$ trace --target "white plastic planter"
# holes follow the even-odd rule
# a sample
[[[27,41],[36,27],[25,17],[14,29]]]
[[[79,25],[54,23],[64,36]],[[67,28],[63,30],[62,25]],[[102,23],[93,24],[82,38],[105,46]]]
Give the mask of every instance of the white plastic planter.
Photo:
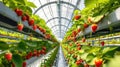
[[[120,8],[117,9],[103,19],[98,25],[99,29],[98,27],[97,31],[107,28],[109,28],[109,26],[116,26],[118,23],[120,26]],[[91,31],[92,33],[91,26],[90,26],[87,28],[86,29],[83,33],[81,33],[80,34],[81,37],[81,34],[83,34],[85,35],[90,33]]]
[[[39,57],[34,57],[28,60],[26,60],[27,64],[27,67],[40,67],[41,63],[46,59],[49,58],[50,54],[53,53],[56,48],[55,48],[49,52],[45,55],[43,55]]]
[[[14,11],[7,7],[1,2],[0,3],[0,13],[1,15],[6,17],[16,22],[16,23],[20,22],[18,21],[22,19],[21,18],[17,16],[17,15]],[[15,27],[14,27],[6,23],[0,21],[0,22],[3,26],[13,28],[17,28]],[[27,21],[25,21],[24,23],[23,21],[24,27],[28,27],[27,28],[32,30],[32,27],[28,25]],[[34,31],[43,36],[46,36],[41,33],[43,32],[41,32],[37,29],[38,30]]]

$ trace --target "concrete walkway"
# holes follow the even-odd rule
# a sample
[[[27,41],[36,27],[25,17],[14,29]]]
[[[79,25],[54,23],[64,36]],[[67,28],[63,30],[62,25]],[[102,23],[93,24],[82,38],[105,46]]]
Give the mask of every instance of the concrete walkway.
[[[61,46],[60,45],[59,52],[57,60],[58,62],[57,63],[57,67],[67,67],[67,65],[63,54]]]

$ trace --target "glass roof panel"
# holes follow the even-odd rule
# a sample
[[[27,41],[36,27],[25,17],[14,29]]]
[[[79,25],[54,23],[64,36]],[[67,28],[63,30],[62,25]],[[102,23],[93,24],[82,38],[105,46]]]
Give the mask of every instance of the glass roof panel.
[[[61,8],[62,12],[61,16],[62,14],[62,17],[65,17],[70,18],[74,9],[75,8],[71,6],[66,4],[62,4],[61,6],[62,10]]]
[[[61,24],[64,25],[68,26],[69,22],[68,20],[62,19],[61,20]]]
[[[64,30],[65,32],[66,28],[65,26],[61,26],[61,30]]]

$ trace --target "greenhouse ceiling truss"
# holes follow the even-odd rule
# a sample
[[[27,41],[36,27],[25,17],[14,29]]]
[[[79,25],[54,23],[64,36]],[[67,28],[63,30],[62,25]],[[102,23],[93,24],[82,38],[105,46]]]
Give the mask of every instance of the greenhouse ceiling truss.
[[[81,0],[77,0],[75,5],[74,4],[72,4],[72,2],[67,2],[62,0],[52,1],[52,2],[49,2],[47,1],[48,2],[42,5],[41,3],[41,0],[38,1],[40,2],[41,6],[39,7],[34,11],[34,14],[37,14],[38,11],[40,11],[42,9],[45,16],[48,19],[47,21],[46,24],[48,24],[49,22],[54,21],[53,23],[55,22],[56,19],[58,19],[58,24],[57,25],[54,25],[52,27],[50,27],[51,29],[58,26],[59,27],[59,30],[58,31],[60,31],[59,34],[62,39],[64,35],[63,36],[61,36],[61,33],[63,33],[63,34],[66,33],[66,31],[68,30],[69,26],[72,26],[72,23],[71,23],[72,22],[71,20],[73,16],[73,12],[74,12],[74,10],[79,9],[80,10],[80,8],[78,8],[78,6],[81,1]],[[58,14],[58,17],[55,17],[52,15],[52,18],[48,19],[48,17],[43,9],[44,7],[49,6],[50,7],[50,5],[55,4],[57,5],[57,14]],[[68,13],[69,9],[71,9],[71,8],[69,8],[70,6],[73,7],[73,11],[71,12],[71,15],[70,18],[65,17],[61,16],[61,8],[63,3],[64,4],[67,5],[66,9],[67,8],[67,13],[66,13],[66,16],[68,16],[68,14],[67,14]],[[61,19],[66,20],[64,21],[65,22],[65,21],[68,22],[68,24],[65,24],[65,25],[61,24],[62,22]],[[61,31],[62,31],[61,28],[63,26],[66,28],[65,30],[64,33],[62,32]],[[51,12],[52,11],[52,9],[48,11],[50,12],[51,15],[53,12]],[[72,0],[69,0],[69,1],[72,1]],[[50,1],[50,0],[49,0]],[[69,7],[68,7],[69,6]],[[71,24],[71,25],[70,24]],[[54,32],[53,33],[54,33]]]

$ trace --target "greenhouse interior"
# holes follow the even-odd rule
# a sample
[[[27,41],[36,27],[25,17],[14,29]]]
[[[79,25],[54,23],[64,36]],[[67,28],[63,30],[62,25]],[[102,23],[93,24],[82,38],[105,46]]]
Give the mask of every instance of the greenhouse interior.
[[[120,0],[0,0],[0,67],[120,67]]]

